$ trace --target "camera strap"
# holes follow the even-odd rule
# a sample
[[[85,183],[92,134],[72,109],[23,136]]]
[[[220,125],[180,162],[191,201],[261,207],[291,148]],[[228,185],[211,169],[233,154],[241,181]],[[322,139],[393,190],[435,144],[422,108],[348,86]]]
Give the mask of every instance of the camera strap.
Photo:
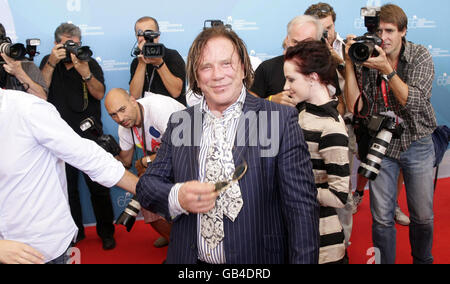
[[[156,68],[153,67],[152,73],[150,78],[149,81],[148,92],[151,92],[151,86],[153,82]],[[148,80],[148,73],[146,69],[146,76]]]
[[[363,66],[362,73],[361,83],[359,87],[360,91],[360,95],[357,99],[354,106],[354,114],[359,118],[367,118],[369,114],[369,103],[365,90],[364,86],[368,86],[369,73],[369,69]],[[363,107],[360,112],[358,107],[361,100],[362,100],[363,105]]]
[[[88,90],[86,82],[82,82],[83,90],[83,108],[81,112],[83,112],[87,109],[89,102],[88,93],[89,95]]]

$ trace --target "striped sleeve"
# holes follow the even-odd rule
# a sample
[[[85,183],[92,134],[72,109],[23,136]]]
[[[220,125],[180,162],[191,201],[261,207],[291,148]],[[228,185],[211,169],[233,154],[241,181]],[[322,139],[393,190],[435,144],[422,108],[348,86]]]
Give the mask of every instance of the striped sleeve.
[[[346,205],[349,190],[350,174],[348,151],[348,136],[343,123],[338,123],[336,122],[325,128],[321,136],[318,150],[323,162],[322,168],[326,171],[327,181],[327,186],[320,186],[319,193],[319,200],[322,206],[326,206],[338,208],[342,208]]]

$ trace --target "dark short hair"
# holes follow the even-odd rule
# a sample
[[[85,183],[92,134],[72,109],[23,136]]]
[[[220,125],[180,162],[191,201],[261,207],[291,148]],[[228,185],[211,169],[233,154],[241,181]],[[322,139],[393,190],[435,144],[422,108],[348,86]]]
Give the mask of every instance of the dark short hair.
[[[55,31],[54,35],[56,44],[57,43],[59,43],[62,41],[61,36],[66,35],[68,35],[72,37],[79,37],[81,41],[81,29],[77,26],[71,23],[63,23],[59,25]]]
[[[336,87],[336,69],[337,65],[332,56],[326,44],[321,41],[309,40],[305,40],[292,47],[288,48],[285,55],[285,61],[292,61],[295,65],[298,72],[304,75],[309,75],[313,73],[317,73],[322,84],[328,85],[330,84]]]
[[[0,36],[6,36],[6,31],[2,23],[0,23]]]
[[[149,16],[145,16],[140,18],[136,21],[134,28],[135,26],[135,30],[136,30],[136,26],[139,22],[140,23],[148,21],[153,21],[155,23],[158,33],[160,29],[159,26],[158,21],[154,18]]]
[[[319,2],[319,3],[311,5],[305,12],[304,14],[314,16],[318,18],[318,19],[322,19],[327,17],[331,15],[334,23],[336,20],[336,14],[332,6],[326,3]]]
[[[408,18],[403,10],[403,9],[396,5],[392,4],[386,4],[381,7],[380,16],[380,21],[391,24],[396,25],[399,31],[403,31],[407,29],[408,23]]]
[[[198,68],[201,63],[201,55],[207,44],[210,39],[222,37],[228,39],[233,45],[239,57],[240,63],[244,65],[244,77],[243,83],[246,88],[250,88],[253,82],[254,71],[253,71],[245,43],[243,41],[234,31],[224,26],[215,26],[217,27],[208,28],[202,31],[195,39],[189,51],[187,62],[187,77],[190,89],[196,94],[201,95],[202,92],[197,83],[197,72]]]

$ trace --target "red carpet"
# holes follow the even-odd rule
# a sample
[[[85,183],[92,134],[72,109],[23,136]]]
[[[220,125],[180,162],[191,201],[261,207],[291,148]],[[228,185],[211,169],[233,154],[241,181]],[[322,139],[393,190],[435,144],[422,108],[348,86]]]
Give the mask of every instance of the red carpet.
[[[121,225],[116,225],[115,239],[117,244],[115,250],[106,251],[102,249],[102,243],[99,237],[97,236],[95,227],[90,227],[86,228],[86,239],[82,240],[77,246],[80,250],[81,256],[81,264],[160,264],[166,259],[167,247],[161,248],[156,248],[152,245],[159,236],[150,225],[146,224],[142,221],[137,221],[131,231],[127,232],[125,227]]]
[[[450,264],[450,244],[448,240],[450,236],[450,210],[448,209],[450,204],[450,179],[443,179],[438,181],[434,199],[434,209],[435,215],[433,248],[434,264]],[[373,247],[371,234],[372,222],[370,207],[369,193],[366,190],[363,201],[353,219],[353,229],[351,239],[351,245],[348,250],[350,263],[355,264],[366,264],[375,255],[371,252],[367,253],[370,248]],[[396,225],[397,233],[397,254],[396,263],[401,264],[412,264],[411,248],[409,241],[409,229],[405,226]],[[403,212],[408,215],[405,190],[403,189],[399,198],[399,204]]]
[[[167,247],[159,249],[153,247],[153,243],[158,237],[157,233],[149,225],[145,225],[142,221],[137,221],[130,233],[127,232],[123,226],[116,226],[116,232],[115,236],[117,244],[116,250],[108,251],[102,250],[102,244],[95,231],[95,227],[86,228],[86,238],[77,247],[81,250],[81,264],[159,264],[163,262],[167,251]],[[443,179],[438,182],[438,186],[435,196],[435,227],[433,253],[436,264],[450,264],[450,242],[447,241],[450,237],[450,211],[448,207],[450,204],[450,179]],[[370,210],[369,195],[367,191],[358,212],[354,216],[354,225],[351,240],[351,245],[348,251],[351,264],[365,264],[371,261],[373,253],[367,251],[372,247],[371,234],[371,228],[372,222]],[[408,227],[401,226],[397,225],[397,263],[402,264],[408,264],[412,263]],[[407,215],[407,209],[405,191],[403,190],[399,198],[400,206]]]

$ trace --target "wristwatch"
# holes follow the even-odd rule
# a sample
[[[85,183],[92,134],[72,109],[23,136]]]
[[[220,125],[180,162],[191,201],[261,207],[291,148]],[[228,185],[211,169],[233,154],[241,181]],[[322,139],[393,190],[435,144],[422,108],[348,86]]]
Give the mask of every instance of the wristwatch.
[[[93,76],[91,72],[87,77],[82,77],[82,80],[86,82],[90,81],[91,80]]]
[[[159,69],[165,64],[164,60],[160,65],[154,65],[154,68]]]
[[[397,73],[395,69],[393,72],[387,75],[383,75],[383,77],[386,81],[390,81]]]
[[[146,160],[147,164],[148,165],[152,163],[152,161],[150,157],[151,156],[146,156]]]

